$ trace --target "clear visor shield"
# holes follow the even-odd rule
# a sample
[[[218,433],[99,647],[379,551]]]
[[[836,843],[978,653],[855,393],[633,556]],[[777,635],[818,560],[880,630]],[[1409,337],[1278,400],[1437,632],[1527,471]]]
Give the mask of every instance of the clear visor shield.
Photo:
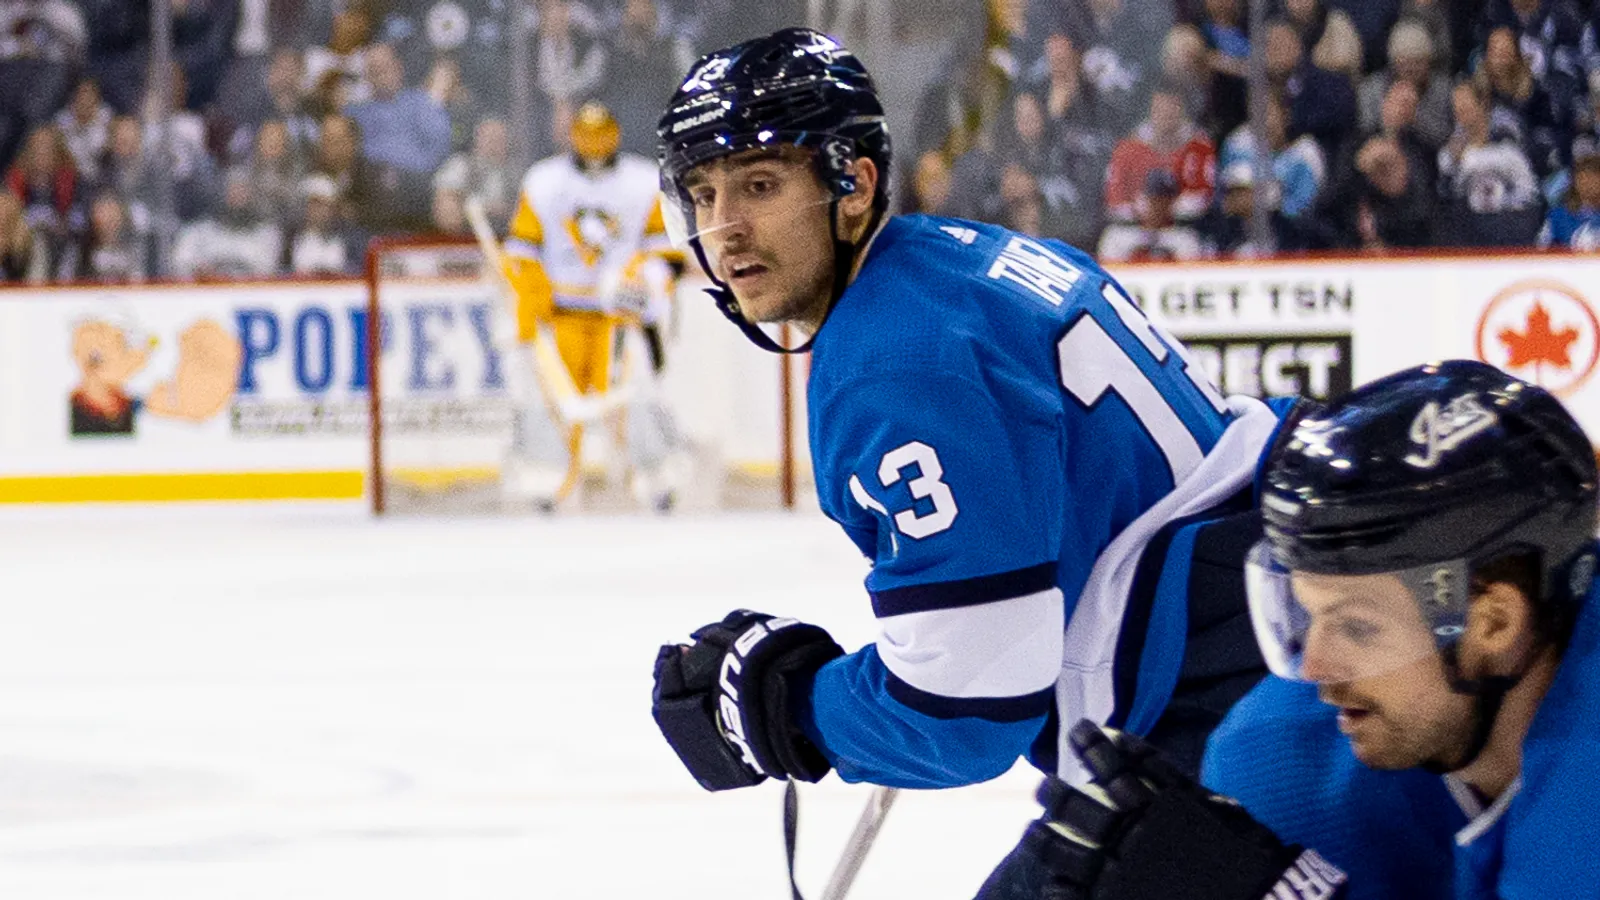
[[[847,143],[825,134],[799,135],[764,131],[757,134],[699,144],[690,151],[672,155],[663,162],[662,208],[667,234],[675,247],[686,252],[697,242],[717,277],[727,279],[730,265],[760,265],[763,252],[770,255],[790,235],[814,220],[816,228],[827,228],[827,207],[835,201],[832,192],[818,182],[817,153],[829,153],[842,177],[850,157]]]
[[[1452,644],[1463,631],[1468,603],[1468,569],[1465,559],[1440,562],[1392,572],[1357,575],[1332,575],[1290,571],[1276,561],[1269,542],[1261,541],[1251,551],[1246,566],[1247,595],[1253,626],[1267,666],[1276,675],[1293,680],[1335,683],[1380,676],[1408,667]]]
[[[827,228],[827,208],[833,201],[828,197],[817,198],[814,191],[802,194],[791,187],[784,196],[745,196],[715,195],[712,188],[702,186],[686,200],[664,195],[661,200],[665,230],[674,248],[691,256],[696,242],[712,275],[725,282],[745,273],[755,274],[776,268],[778,252],[799,228]],[[770,190],[763,186],[756,191]]]

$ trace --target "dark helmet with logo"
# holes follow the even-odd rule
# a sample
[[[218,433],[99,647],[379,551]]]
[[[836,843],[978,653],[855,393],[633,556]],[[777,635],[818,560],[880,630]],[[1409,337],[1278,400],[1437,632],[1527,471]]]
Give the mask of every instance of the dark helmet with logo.
[[[1296,570],[1336,574],[1364,574],[1391,571],[1453,559],[1476,563],[1519,552],[1536,554],[1541,587],[1533,602],[1577,602],[1587,593],[1594,565],[1597,475],[1595,449],[1569,412],[1549,392],[1477,361],[1455,360],[1409,369],[1368,384],[1299,422],[1267,459],[1262,504],[1268,541],[1278,564]]]
[[[658,152],[663,192],[678,203],[687,222],[694,222],[694,211],[683,180],[698,165],[748,150],[789,146],[813,149],[817,172],[833,197],[829,216],[835,244],[834,301],[842,293],[858,247],[838,239],[837,201],[857,189],[848,167],[858,158],[872,159],[880,172],[873,200],[874,225],[887,209],[891,149],[883,109],[869,72],[851,52],[826,35],[808,28],[788,28],[700,57],[672,98],[658,125]],[[744,319],[725,284],[713,293],[724,313],[765,349],[779,349],[761,331]],[[704,269],[715,279],[697,237],[689,239]]]

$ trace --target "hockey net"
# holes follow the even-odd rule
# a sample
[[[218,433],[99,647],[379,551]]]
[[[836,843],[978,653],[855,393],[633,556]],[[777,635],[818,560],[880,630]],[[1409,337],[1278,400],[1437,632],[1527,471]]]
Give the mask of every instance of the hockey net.
[[[488,276],[482,254],[471,238],[380,239],[370,244],[366,258],[367,356],[371,369],[369,499],[374,514],[475,514],[524,511],[528,508],[505,489],[518,406],[528,402],[531,376],[509,349],[498,284]],[[779,508],[805,502],[810,493],[809,461],[801,449],[804,361],[773,357],[746,345],[699,294],[698,285],[686,282],[667,332],[667,367],[658,385],[660,399],[678,421],[693,469],[678,499],[679,509]],[[561,510],[628,511],[639,505],[627,488],[623,429],[599,424],[586,430],[579,490]]]

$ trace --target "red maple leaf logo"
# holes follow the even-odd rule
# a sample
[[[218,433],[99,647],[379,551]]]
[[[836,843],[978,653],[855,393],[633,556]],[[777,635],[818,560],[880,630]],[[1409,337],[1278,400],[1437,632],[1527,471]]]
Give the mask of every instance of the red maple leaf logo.
[[[1577,328],[1568,326],[1559,331],[1552,331],[1550,314],[1541,302],[1536,301],[1529,312],[1524,332],[1508,328],[1501,329],[1497,336],[1510,352],[1506,367],[1511,369],[1546,363],[1561,369],[1570,369],[1572,365],[1570,347],[1580,336]]]

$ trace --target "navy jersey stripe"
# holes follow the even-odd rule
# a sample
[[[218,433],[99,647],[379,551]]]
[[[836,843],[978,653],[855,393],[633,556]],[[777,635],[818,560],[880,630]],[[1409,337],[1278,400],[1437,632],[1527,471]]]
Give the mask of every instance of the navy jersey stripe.
[[[956,698],[929,693],[911,686],[890,672],[886,672],[886,688],[891,697],[912,710],[939,719],[976,718],[997,722],[1016,722],[1047,715],[1054,704],[1054,686],[1029,694],[1013,697],[987,698]]]
[[[1029,595],[1056,587],[1057,562],[1052,561],[1025,568],[972,578],[913,585],[871,592],[872,607],[876,616],[882,618],[898,615],[975,606]]]

